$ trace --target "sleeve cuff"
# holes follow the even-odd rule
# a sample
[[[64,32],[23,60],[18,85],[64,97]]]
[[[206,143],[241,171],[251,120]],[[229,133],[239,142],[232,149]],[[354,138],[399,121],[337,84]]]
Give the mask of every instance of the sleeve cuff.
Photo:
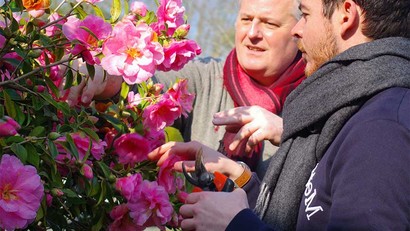
[[[226,231],[250,230],[271,230],[266,224],[262,222],[256,214],[250,209],[244,209],[235,216],[226,229]]]

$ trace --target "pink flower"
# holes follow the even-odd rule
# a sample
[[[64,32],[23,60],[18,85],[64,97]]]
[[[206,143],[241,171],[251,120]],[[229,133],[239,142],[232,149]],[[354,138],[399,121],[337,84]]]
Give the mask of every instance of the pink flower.
[[[202,52],[201,49],[195,41],[191,40],[183,40],[179,41],[174,41],[169,44],[169,46],[164,48],[164,52],[165,58],[163,62],[158,66],[158,70],[167,71],[173,70],[177,71],[181,69],[185,64],[194,58]]]
[[[143,113],[144,122],[143,120],[144,127],[152,129],[157,130],[157,131],[162,130],[167,126],[171,125],[177,118],[181,116],[181,108],[168,94],[164,94],[159,102],[153,105],[146,107]]]
[[[134,164],[148,159],[147,155],[150,150],[150,146],[148,140],[142,136],[137,133],[127,133],[129,134],[124,134],[116,140],[114,142],[114,148],[119,157],[119,163],[125,164],[129,164],[134,165]]]
[[[71,136],[79,152],[80,161],[81,159],[85,157],[86,153],[87,152],[89,148],[90,142],[92,142],[91,150],[91,154],[96,160],[100,160],[103,153],[104,155],[105,151],[105,146],[107,146],[106,142],[100,140],[96,141],[91,139],[90,137],[86,136],[82,133],[72,133]],[[65,137],[61,137],[57,140],[65,140]]]
[[[111,212],[110,211],[110,216],[114,221],[113,223],[109,225],[108,230],[111,231],[135,231],[144,230],[144,227],[139,226],[135,225],[129,215],[129,210],[126,204],[122,204],[113,208]]]
[[[102,67],[111,75],[122,75],[126,83],[131,84],[140,83],[153,76],[156,69],[156,65],[159,65],[164,59],[162,46],[157,41],[156,35],[149,26],[142,22],[136,26],[131,22],[127,20],[120,22],[114,27],[112,35],[103,45],[103,53],[105,56],[101,62]]]
[[[58,170],[64,176],[68,174],[71,168],[77,169],[76,163],[77,161],[82,162],[85,156],[89,149],[90,141],[92,142],[91,149],[91,155],[94,159],[99,160],[102,158],[102,154],[105,153],[105,147],[107,146],[106,142],[100,140],[96,141],[91,139],[91,138],[86,136],[82,133],[72,133],[71,136],[77,149],[79,156],[78,160],[73,156],[68,151],[64,149],[60,142],[66,142],[66,137],[64,136],[59,138],[55,141],[58,149],[59,153],[56,158]],[[83,163],[91,164],[91,161],[87,160]]]
[[[187,85],[188,80],[186,79],[179,79],[167,92],[171,97],[181,105],[182,109],[182,114],[186,117],[188,117],[188,113],[192,110],[192,106],[195,95],[190,93],[189,93]]]
[[[5,136],[13,136],[17,134],[17,130],[20,129],[20,125],[13,119],[11,117],[5,116],[1,119],[0,120],[0,137]]]
[[[32,17],[37,18],[38,18],[44,15],[45,11],[46,10],[29,10],[27,11]]]
[[[36,169],[32,166],[24,166],[20,160],[17,157],[6,154],[2,156],[0,164],[0,228],[6,230],[23,229],[35,219],[38,208],[39,209],[42,198],[44,194],[44,189],[40,177],[37,173]]]
[[[158,147],[164,144],[165,142],[165,135],[164,130],[158,130],[158,131],[154,129],[148,129],[150,130],[146,131],[145,136],[150,143],[150,150],[153,150]]]
[[[71,52],[74,56],[81,53],[85,61],[90,65],[99,64],[99,58],[95,56],[102,51],[99,45],[99,41],[106,39],[110,35],[112,28],[110,24],[105,22],[103,19],[97,16],[90,14],[82,21],[73,16],[69,17],[67,21],[62,28],[64,34],[70,42],[71,41],[77,40],[81,43],[75,45]],[[83,28],[86,28],[90,31],[88,31]]]
[[[45,67],[47,64],[52,63],[56,61],[56,59],[55,55],[50,52],[50,51],[46,49],[42,49],[41,51],[42,51],[40,55],[37,60],[41,66]],[[50,67],[50,79],[51,79],[57,87],[63,79],[62,73],[61,75],[60,72],[60,67],[61,66],[57,65],[55,66]]]
[[[116,189],[120,192],[122,196],[128,200],[126,201],[132,201],[132,199],[136,199],[140,197],[141,188],[140,186],[143,180],[141,174],[137,173],[130,176],[119,178],[117,180],[115,185]]]
[[[157,12],[157,16],[158,22],[152,25],[154,29],[157,33],[161,33],[161,31],[166,31],[168,36],[172,36],[177,28],[181,25],[184,24],[184,20],[183,16],[184,16],[185,9],[182,5],[182,0],[161,0],[160,5],[158,8]]]
[[[58,31],[62,31],[61,30],[59,26],[62,26],[67,20],[65,19],[59,20],[56,24],[46,27],[46,35],[50,37],[51,37],[57,34]],[[57,13],[56,12],[52,14],[49,17],[50,22],[52,21],[56,21],[60,19],[62,17]]]
[[[173,213],[173,208],[169,200],[168,194],[162,186],[158,186],[157,182],[151,182],[144,180],[141,185],[141,195],[138,200],[134,200],[133,202],[128,202],[128,207],[130,211],[130,217],[133,218],[135,224],[142,226],[151,221],[158,227],[160,227],[164,225],[171,220]]]
[[[142,100],[139,93],[135,94],[133,93],[135,92],[131,91],[128,94],[128,95],[127,99],[128,103],[126,107],[128,108],[126,109],[131,109],[138,106],[141,102]]]
[[[147,8],[144,2],[136,1],[135,1],[131,3],[130,10],[133,14],[139,15],[143,17],[146,15],[147,9]]]
[[[172,194],[176,192],[176,186],[177,186],[176,182],[177,178],[175,175],[175,170],[173,170],[174,164],[177,162],[182,160],[183,159],[179,156],[175,156],[175,155],[170,158],[167,158],[163,165],[161,165],[158,174],[158,180],[157,180],[159,185],[164,187],[164,188],[167,192]]]

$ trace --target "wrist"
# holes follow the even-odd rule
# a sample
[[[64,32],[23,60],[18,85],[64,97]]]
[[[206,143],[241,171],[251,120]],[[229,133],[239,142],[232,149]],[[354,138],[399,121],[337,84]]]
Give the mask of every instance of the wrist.
[[[241,188],[247,184],[251,178],[252,177],[252,173],[250,169],[247,164],[241,161],[237,161],[238,164],[242,167],[242,171],[241,175],[234,180],[235,183],[237,187]]]

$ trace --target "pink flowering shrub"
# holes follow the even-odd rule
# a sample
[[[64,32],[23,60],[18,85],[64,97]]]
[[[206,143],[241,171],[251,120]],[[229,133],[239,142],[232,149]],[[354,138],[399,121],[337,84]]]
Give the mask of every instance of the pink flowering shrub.
[[[168,141],[183,141],[180,132],[171,126],[175,120],[190,113],[195,96],[187,91],[187,80],[181,79],[168,86],[152,82],[151,78],[157,70],[178,70],[202,51],[194,41],[186,39],[189,30],[181,0],[161,0],[156,11],[149,10],[143,2],[132,2],[129,8],[125,6],[124,1],[110,0],[112,7],[108,16],[98,6],[99,0],[66,0],[54,5],[48,0],[17,0],[0,2],[0,217],[0,230],[143,230],[147,227],[156,226],[161,229],[177,229],[181,219],[178,210],[187,194],[184,179],[171,168],[177,159],[170,160],[160,167],[146,157],[148,153]],[[109,74],[124,80],[117,97],[103,101],[94,101],[88,105],[80,104],[81,100],[69,100],[68,96],[82,87],[91,79],[96,77],[105,78]]]

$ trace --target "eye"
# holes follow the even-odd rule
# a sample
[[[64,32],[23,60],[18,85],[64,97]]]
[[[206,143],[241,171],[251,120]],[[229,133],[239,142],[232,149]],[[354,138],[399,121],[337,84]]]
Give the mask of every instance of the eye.
[[[251,21],[252,19],[248,17],[245,17],[241,18],[241,21]]]
[[[270,22],[266,22],[267,25],[271,27],[279,27],[276,23]]]

